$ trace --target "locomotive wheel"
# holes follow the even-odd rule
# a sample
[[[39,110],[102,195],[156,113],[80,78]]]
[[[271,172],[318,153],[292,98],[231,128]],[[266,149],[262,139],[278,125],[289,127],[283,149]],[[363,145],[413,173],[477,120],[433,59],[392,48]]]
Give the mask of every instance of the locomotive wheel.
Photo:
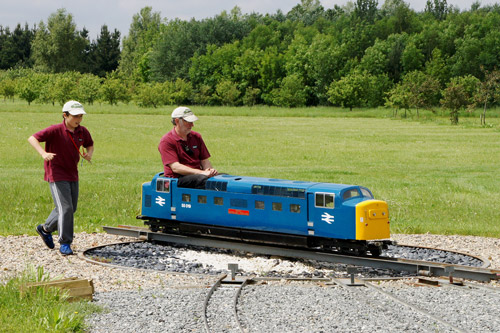
[[[375,257],[379,257],[382,251],[380,248],[373,248],[369,250],[372,256]]]
[[[355,248],[351,248],[341,247],[340,252],[344,254],[353,255],[357,255],[355,256],[362,255],[366,255],[367,251],[366,249]]]

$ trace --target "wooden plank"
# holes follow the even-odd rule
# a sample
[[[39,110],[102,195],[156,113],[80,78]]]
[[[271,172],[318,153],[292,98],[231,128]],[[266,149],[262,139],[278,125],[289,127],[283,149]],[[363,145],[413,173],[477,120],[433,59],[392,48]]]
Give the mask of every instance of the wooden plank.
[[[27,287],[31,288],[34,287],[55,287],[64,289],[85,287],[89,285],[89,282],[86,280],[71,280],[69,281],[53,281],[41,283],[28,284]]]
[[[21,295],[29,291],[34,291],[38,288],[57,288],[63,290],[68,291],[69,299],[71,301],[82,299],[87,299],[91,300],[94,292],[94,288],[93,281],[89,280],[73,278],[67,278],[69,279],[64,279],[42,282],[28,283],[20,287]]]
[[[93,288],[90,286],[86,286],[88,287],[67,289],[69,297],[77,297],[81,296],[92,295],[93,293]]]

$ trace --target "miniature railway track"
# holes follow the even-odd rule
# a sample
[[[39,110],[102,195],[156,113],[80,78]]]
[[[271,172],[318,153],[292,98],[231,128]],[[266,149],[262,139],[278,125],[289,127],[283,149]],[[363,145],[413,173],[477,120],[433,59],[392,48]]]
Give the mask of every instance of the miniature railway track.
[[[464,333],[469,331],[463,323],[459,323],[447,318],[440,313],[434,313],[432,309],[426,308],[390,291],[385,288],[377,286],[372,282],[361,279],[351,280],[349,284],[348,279],[283,279],[289,282],[296,282],[301,281],[303,284],[308,282],[321,285],[321,288],[337,286],[339,293],[339,299],[343,299],[347,293],[353,295],[350,299],[356,299],[366,302],[366,307],[373,306],[373,302],[380,303],[379,306],[388,310],[393,309],[395,305],[408,309],[408,313],[412,313],[421,318],[426,318],[447,331],[454,332]],[[274,279],[264,278],[256,278],[244,279],[231,286],[224,284],[225,275],[213,285],[206,298],[204,307],[205,317],[205,328],[207,333],[224,331],[225,332],[244,332],[251,331],[253,327],[245,327],[241,323],[238,317],[237,306],[237,301],[243,287],[248,284],[253,284],[264,281],[271,281]],[[462,292],[469,293],[476,292],[473,290],[457,286],[444,281],[439,285],[454,288],[461,288]],[[278,299],[274,299],[273,302],[282,302]],[[341,289],[347,291],[344,293],[340,292]],[[427,288],[433,288],[433,287],[427,284]],[[269,310],[263,307],[263,311],[269,311]],[[241,315],[245,316],[244,309]],[[251,326],[253,323],[245,323]]]
[[[238,299],[241,293],[242,288],[246,285],[247,281],[246,279],[228,279],[226,275],[224,275],[216,282],[212,286],[205,300],[203,309],[205,330],[207,333],[216,332],[230,332],[234,331],[245,332],[238,316],[237,309]]]
[[[416,285],[422,291],[422,287],[436,290],[416,298],[411,296],[411,301],[408,301],[407,293],[397,293],[398,289],[381,287],[365,280],[361,279],[363,285],[397,302],[403,306],[409,307],[417,313],[421,314],[451,330],[458,332],[485,331],[491,331],[491,326],[489,326],[488,309],[491,304],[498,303],[500,295],[498,288],[463,281],[455,282],[451,280],[439,280],[423,281],[420,279]],[[465,298],[472,298],[476,300],[476,305],[482,307],[484,316],[467,316],[468,312],[462,305],[460,301]],[[455,300],[446,300],[441,303],[439,292],[444,289],[454,289],[457,296]],[[460,320],[455,316],[450,318],[450,313],[454,313],[459,314]],[[427,298],[431,294],[432,298]],[[493,327],[498,327],[494,323]],[[432,307],[428,306],[432,303]]]
[[[500,288],[493,287],[486,285],[484,285],[473,283],[461,281],[457,283],[441,281],[437,281],[437,285],[441,287],[450,288],[457,289],[455,290],[462,289],[467,289],[468,292],[482,296],[486,294],[490,297],[495,299],[497,303],[500,302]]]
[[[332,317],[319,323],[318,330],[328,327],[349,328],[352,321],[367,321],[378,320],[375,331],[408,331],[479,332],[496,332],[499,323],[498,318],[491,311],[500,301],[500,290],[481,283],[463,281],[453,278],[471,274],[478,281],[488,281],[498,278],[498,271],[460,266],[421,262],[415,264],[417,273],[424,272],[431,273],[440,272],[435,269],[424,269],[430,265],[442,266],[443,275],[431,274],[426,275],[442,276],[447,278],[408,277],[404,278],[353,278],[358,272],[355,267],[348,267],[347,271],[351,276],[351,284],[348,279],[320,278],[280,278],[258,277],[246,278],[239,276],[235,279],[234,272],[231,278],[224,276],[214,283],[205,298],[202,312],[198,310],[196,320],[203,318],[203,323],[198,321],[200,330],[207,332],[236,332],[280,330],[285,331],[295,331],[269,315],[278,309],[285,314],[297,306],[293,297],[282,297],[268,291],[258,293],[249,288],[265,288],[274,282],[281,285],[286,296],[287,290],[294,296],[294,288],[285,288],[289,284],[295,282],[317,284],[318,288],[329,295],[325,301],[311,305],[291,315],[300,318],[314,318],[319,313]],[[280,251],[282,256],[321,260],[327,257],[329,262],[341,262],[349,264],[349,256],[338,256],[331,254],[317,253],[318,257],[313,257],[315,252],[302,254],[309,251],[299,251],[282,248],[260,247],[254,244],[226,242],[164,234],[153,233],[144,228],[130,227],[106,228],[108,232],[145,240],[212,247],[220,247],[265,254],[267,250]],[[466,299],[470,301],[466,304],[473,304],[474,312],[462,302]],[[388,326],[379,318],[390,318]],[[395,259],[378,258],[382,261],[399,261]],[[383,281],[402,280],[395,284]],[[242,292],[244,286],[254,284],[258,285],[249,287]],[[308,326],[309,331],[315,331],[314,326]],[[336,311],[331,315],[331,307],[335,307]],[[100,264],[111,265],[106,262],[94,262]],[[359,306],[350,306],[355,302]],[[358,309],[367,309],[366,313]],[[345,320],[338,321],[339,316]]]
[[[442,319],[438,316],[429,311],[428,311],[389,292],[369,282],[365,282],[365,285],[369,288],[378,292],[386,296],[395,301],[403,306],[409,307],[416,312],[433,320],[453,330],[454,331],[464,333],[468,331],[463,330],[454,324],[446,321]]]
[[[456,332],[464,333],[468,330],[464,330],[452,322],[448,322],[436,314],[432,313],[432,310],[425,309],[395,294],[364,279],[353,279],[349,282],[345,279],[332,279],[332,282],[353,293],[356,294],[355,298],[359,298],[368,297],[367,292],[358,288],[352,288],[352,286],[367,288],[381,296],[377,299],[387,298],[403,307],[410,308],[415,313],[421,316],[426,317],[430,320],[440,324],[450,330]]]
[[[363,257],[320,252],[302,249],[263,245],[259,245],[251,243],[216,239],[201,237],[190,237],[178,235],[153,232],[146,228],[132,226],[106,227],[102,228],[107,232],[111,234],[133,237],[144,240],[151,241],[171,243],[227,249],[258,254],[279,256],[293,258],[299,258],[333,263],[375,268],[380,269],[390,269],[396,271],[405,271],[411,273],[428,276],[440,276],[460,278],[486,282],[500,279],[500,270],[490,270],[490,269],[440,263],[393,258],[379,257],[375,258],[371,257]]]

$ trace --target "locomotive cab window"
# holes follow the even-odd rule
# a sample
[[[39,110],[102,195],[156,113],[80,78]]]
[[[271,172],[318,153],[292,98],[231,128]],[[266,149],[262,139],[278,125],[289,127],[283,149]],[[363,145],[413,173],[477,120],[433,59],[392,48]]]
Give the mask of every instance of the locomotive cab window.
[[[335,195],[330,193],[316,193],[315,196],[315,207],[328,208],[332,209],[335,207],[334,202]]]
[[[189,194],[182,194],[182,201],[185,202],[191,202],[191,195]]]
[[[273,202],[272,205],[272,210],[275,211],[282,211],[282,203],[277,202]]]
[[[366,188],[361,187],[361,192],[363,196],[364,197],[372,199],[374,198],[371,192]]]
[[[223,203],[223,198],[221,197],[214,197],[214,204],[217,205],[221,205],[222,207]]]
[[[156,191],[158,192],[162,192],[169,193],[170,185],[170,180],[164,179],[157,179],[156,184]]]
[[[356,188],[352,188],[354,189],[349,189],[344,192],[342,197],[344,201],[352,198],[359,197],[360,195],[360,193],[358,189]]]
[[[206,204],[207,202],[207,196],[203,195],[199,195],[198,198],[198,203],[202,204]]]

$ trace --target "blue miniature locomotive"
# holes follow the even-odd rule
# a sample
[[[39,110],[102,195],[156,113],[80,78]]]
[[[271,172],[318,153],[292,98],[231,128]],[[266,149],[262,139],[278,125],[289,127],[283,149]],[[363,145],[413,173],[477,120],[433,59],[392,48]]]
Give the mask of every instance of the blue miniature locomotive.
[[[164,177],[162,173],[157,173],[152,180],[142,185],[142,211],[138,218],[143,219],[152,231],[159,231],[230,238],[250,242],[287,245],[332,250],[360,254],[364,254],[368,251],[376,257],[389,243],[390,231],[388,205],[385,201],[375,200],[370,190],[361,186],[324,183],[226,175],[220,175],[208,179],[204,189],[182,188],[177,186],[177,179]]]

